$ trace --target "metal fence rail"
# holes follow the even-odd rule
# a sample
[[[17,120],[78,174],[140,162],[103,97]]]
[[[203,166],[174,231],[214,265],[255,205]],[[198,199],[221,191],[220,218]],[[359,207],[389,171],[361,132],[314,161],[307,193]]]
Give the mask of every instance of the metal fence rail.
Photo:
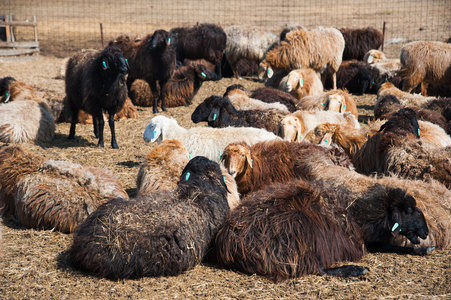
[[[38,1],[28,0],[0,0],[0,15],[14,14],[15,20],[31,20],[33,16],[37,17],[40,47],[43,52],[61,56],[86,47],[100,48],[100,23],[102,23],[104,36],[106,41],[124,33],[135,34],[145,34],[159,28],[168,30],[174,27],[206,22],[219,24],[224,27],[236,24],[251,24],[278,31],[287,24],[301,24],[308,28],[319,26],[348,27],[355,28],[373,26],[382,30],[383,22],[386,22],[386,42],[421,40],[447,40],[451,35],[451,0],[336,0],[295,1],[277,0],[230,0],[226,1],[212,0],[131,0],[127,1],[111,0],[42,0]],[[29,33],[24,31],[19,35],[26,39]]]

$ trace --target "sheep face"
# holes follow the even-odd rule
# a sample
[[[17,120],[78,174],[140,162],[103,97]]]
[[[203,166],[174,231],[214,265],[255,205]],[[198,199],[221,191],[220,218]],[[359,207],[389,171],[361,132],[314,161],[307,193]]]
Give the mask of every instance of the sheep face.
[[[0,79],[0,103],[6,103],[10,101],[11,97],[10,90],[10,86],[12,82],[17,81],[12,77],[5,77]]]
[[[224,165],[230,175],[234,178],[243,174],[248,166],[252,168],[252,161],[251,157],[250,148],[243,145],[231,144],[225,148],[223,153],[221,157],[221,161]]]
[[[291,92],[294,90],[302,90],[302,89],[304,85],[304,79],[302,75],[295,71],[289,72],[286,84],[286,90],[287,92]]]
[[[324,110],[334,111],[335,112],[344,113],[346,110],[346,104],[345,100],[342,95],[337,94],[333,94],[329,96],[323,106],[324,106]]]
[[[384,53],[378,50],[374,49],[373,49],[369,51],[364,55],[363,60],[364,61],[368,62],[370,64],[374,62],[374,63],[386,59],[386,57]]]
[[[153,142],[157,141],[160,145],[163,140],[163,125],[170,120],[169,118],[162,116],[155,116],[146,127],[143,135],[143,139],[147,142]]]
[[[128,69],[128,64],[127,60],[123,57],[122,51],[121,51],[115,46],[109,46],[117,49],[112,49],[112,51],[104,51],[101,56],[102,69],[111,73],[121,74],[125,75],[127,73]]]
[[[264,81],[265,79],[270,78],[274,75],[274,71],[266,60],[264,60],[259,64],[258,73],[258,77],[260,81]]]
[[[202,103],[197,106],[193,113],[191,117],[191,119],[194,123],[198,123],[204,121],[209,121],[210,117],[213,121],[214,115],[212,112],[215,106],[218,106],[222,99],[221,97],[213,95],[205,99]]]
[[[218,163],[212,161],[205,157],[201,156],[197,156],[192,159],[189,162],[185,167],[182,172],[178,186],[190,186],[190,182],[196,180],[203,181],[207,181],[217,186],[222,186],[228,193],[229,191],[226,184],[220,167]]]
[[[149,44],[149,50],[154,51],[160,51],[170,45],[170,41],[169,34],[167,31],[163,30],[156,30],[151,37],[151,40]]]
[[[219,77],[213,69],[210,69],[205,66],[201,64],[197,64],[195,67],[195,70],[198,77],[201,81],[215,81],[220,79]]]
[[[277,131],[277,135],[280,136],[283,140],[293,142],[300,142],[302,141],[304,137],[303,136],[301,120],[298,117],[294,116],[286,116],[279,124]]]
[[[304,141],[325,146],[329,146],[331,145],[333,136],[336,130],[339,125],[338,124],[322,123],[324,124],[320,124],[306,134]]]
[[[395,235],[401,234],[407,238],[414,244],[419,244],[420,242],[419,238],[426,239],[429,232],[427,224],[423,214],[416,206],[416,202],[414,198],[400,189],[394,189],[389,192],[389,196],[392,200],[389,217],[389,224],[392,234]]]

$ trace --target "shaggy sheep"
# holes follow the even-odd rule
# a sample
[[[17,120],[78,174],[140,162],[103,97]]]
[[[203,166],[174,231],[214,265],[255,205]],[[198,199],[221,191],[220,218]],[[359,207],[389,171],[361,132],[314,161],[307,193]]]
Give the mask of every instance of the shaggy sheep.
[[[55,125],[51,111],[47,103],[35,90],[32,86],[24,82],[18,81],[11,77],[5,77],[0,80],[0,141],[7,143],[16,143],[33,142],[38,143],[51,141],[55,133]]]
[[[319,27],[311,31],[300,29],[288,33],[286,37],[288,41],[282,41],[281,44],[275,47],[266,54],[266,61],[272,68],[278,70],[283,69],[290,71],[295,69],[310,68],[321,73],[326,70],[333,76],[333,88],[336,89],[336,73],[342,61],[342,56],[345,44],[342,34],[337,29],[331,28],[325,28]]]
[[[137,278],[145,276],[175,276],[193,267],[202,261],[210,247],[216,234],[229,211],[226,198],[227,190],[219,165],[203,157],[195,157],[185,167],[180,178],[177,190],[169,191],[158,191],[129,200],[117,198],[99,207],[75,232],[73,242],[69,250],[70,261],[73,266],[90,272],[97,276],[114,279],[123,278]]]
[[[356,129],[360,128],[357,118],[352,114],[348,112],[340,113],[329,111],[299,111],[287,116],[280,122],[276,133],[286,141],[297,142],[301,142],[309,131],[314,129],[319,124],[328,122],[335,124],[342,124]]]
[[[298,109],[294,105],[299,101],[295,97],[290,94],[280,90],[274,88],[268,87],[261,87],[252,92],[250,96],[251,98],[256,99],[263,101],[267,103],[272,103],[279,102],[287,107],[290,112],[294,112]]]
[[[219,161],[224,148],[230,143],[244,141],[251,145],[261,141],[276,139],[281,139],[265,129],[245,127],[240,128],[236,127],[219,128],[203,127],[195,127],[187,129],[180,126],[175,119],[165,117],[160,115],[153,118],[146,127],[143,137],[146,142],[156,142],[160,143],[166,139],[176,139],[180,140],[192,156],[204,156],[215,161]]]
[[[288,73],[287,77],[282,79],[279,85],[279,89],[283,90],[292,94],[295,98],[300,99],[306,96],[322,94],[323,92],[323,86],[321,80],[318,75],[314,70],[310,69],[297,69],[299,70],[294,70]]]
[[[430,147],[423,147],[420,142],[421,131],[414,111],[408,108],[404,108],[391,115],[391,117],[381,128],[378,133],[370,138],[367,142],[356,154],[353,162],[358,171],[367,174],[373,172],[377,172],[383,174],[395,174],[404,178],[419,179],[425,179],[431,177],[443,183],[446,187],[451,187],[451,147],[444,148]]]
[[[175,70],[176,66],[176,53],[171,43],[171,39],[168,32],[164,30],[157,30],[152,34],[147,35],[144,39],[130,43],[117,41],[118,40],[109,43],[122,48],[125,57],[128,61],[130,66],[129,74],[127,78],[127,87],[130,92],[133,82],[137,79],[144,79],[150,87],[153,98],[153,112],[158,113],[158,101],[161,101],[161,110],[166,111],[165,96],[165,86],[167,82],[171,77]],[[131,93],[130,97],[133,101],[133,96]]]
[[[0,201],[4,215],[11,215],[27,228],[31,228],[61,231],[65,233],[73,232],[76,226],[80,223],[101,204],[117,197],[127,198],[128,197],[122,185],[117,178],[111,171],[105,169],[93,167],[85,167],[65,161],[44,160],[44,158],[28,153],[16,146],[1,146],[0,151],[0,184],[1,188]]]
[[[344,187],[351,192],[348,200],[348,204],[353,204],[357,198],[361,198],[365,195],[370,187],[379,184],[387,188],[400,188],[415,198],[418,208],[424,213],[429,229],[429,234],[426,240],[421,240],[419,246],[435,246],[441,249],[448,249],[451,245],[451,192],[443,185],[432,179],[427,181],[401,179],[394,176],[386,177],[371,177],[360,174],[348,168],[337,166],[327,157],[317,152],[310,152],[298,158],[297,163],[298,172],[302,173],[310,180],[326,182],[331,186],[332,190],[339,190]],[[401,235],[396,236],[392,235],[391,245],[406,246],[412,246],[412,243]]]
[[[300,173],[297,173],[294,168],[297,158],[307,151],[319,151],[325,155],[333,157],[334,162],[344,166],[351,167],[352,165],[346,155],[342,152],[336,151],[334,147],[329,149],[319,146],[306,143],[292,143],[284,141],[268,141],[255,144],[251,146],[244,142],[230,143],[224,150],[221,157],[221,160],[228,171],[235,179],[240,194],[244,195],[252,191],[263,189],[268,185],[275,182],[286,182],[294,178],[298,178],[304,176]]]
[[[263,128],[271,132],[276,132],[279,122],[288,114],[280,112],[268,110],[269,111],[253,110],[236,110],[229,99],[216,96],[211,96],[198,106],[192,114],[190,119],[195,123],[204,122],[208,122],[208,126],[216,128],[222,128],[230,126],[237,127],[248,127]]]
[[[350,205],[346,205],[351,192],[341,195],[342,188],[337,191],[320,182],[312,184],[304,181],[293,181],[287,184],[274,185],[245,197],[241,205],[228,216],[223,227],[219,230],[215,242],[217,256],[221,265],[233,268],[245,273],[262,275],[276,282],[309,274],[326,274],[345,277],[362,275],[368,272],[367,268],[356,266],[347,266],[329,269],[335,263],[341,261],[358,261],[366,252],[365,245],[372,251],[388,251],[423,255],[429,252],[432,248],[396,248],[389,245],[389,238],[393,235],[404,235],[417,244],[420,238],[427,238],[428,228],[422,212],[416,207],[415,199],[400,189],[390,189],[379,186],[370,187],[367,193]]]
[[[401,68],[400,72],[404,81],[403,91],[410,93],[417,85],[421,83],[421,93],[423,96],[427,96],[427,88],[429,84],[436,84],[445,83],[451,86],[451,44],[437,42],[415,41],[402,46],[400,58],[401,62]]]
[[[225,52],[226,58],[232,69],[233,73],[236,78],[240,78],[241,74],[237,66],[238,60],[243,59],[255,61],[257,65],[264,57],[268,49],[273,45],[278,42],[278,36],[272,32],[264,30],[258,27],[249,25],[234,25],[224,29],[227,36],[227,40]]]
[[[371,65],[365,62],[353,60],[354,61],[347,61],[343,62],[337,72],[337,87],[340,89],[345,89],[354,94],[361,95],[365,93],[370,93],[374,91],[373,85],[374,87],[375,81],[379,75],[379,71]]]
[[[307,96],[303,98],[295,105],[298,110],[308,110],[312,111],[321,110],[331,111],[343,113],[347,111],[353,114],[358,119],[358,113],[356,104],[352,96],[345,90],[331,90],[325,93],[317,95],[311,96]]]
[[[172,43],[176,51],[176,59],[183,62],[186,58],[191,60],[200,59],[204,59],[218,66],[220,66],[223,55],[226,48],[227,36],[223,29],[219,25],[205,23],[189,27],[180,27],[171,29],[169,35]]]
[[[387,59],[385,55],[382,51],[375,49],[371,49],[367,52],[366,52],[362,59],[364,61],[370,64],[382,62],[386,60]]]
[[[374,49],[378,49],[382,45],[383,39],[383,35],[381,31],[371,27],[366,28],[360,28],[356,29],[346,28],[341,28],[339,29],[343,36],[345,43],[345,47],[343,53],[343,60],[350,60],[354,59],[358,60],[362,60],[364,56],[369,50]]]
[[[108,46],[103,50],[99,51],[93,50],[88,50],[80,52],[71,57],[68,63],[65,77],[66,89],[66,94],[69,106],[72,112],[72,116],[69,139],[74,139],[76,123],[78,118],[79,110],[82,109],[93,116],[94,132],[95,136],[99,138],[98,146],[104,147],[104,141],[103,134],[104,126],[103,111],[107,111],[109,115],[108,121],[111,132],[111,144],[112,148],[118,148],[115,133],[114,115],[123,107],[127,97],[127,87],[125,84],[125,74],[128,72],[127,63],[120,49],[115,46]]]
[[[363,58],[363,61],[368,63],[379,71],[380,76],[386,75],[389,77],[393,77],[397,75],[399,71],[401,66],[400,59],[387,59],[384,53],[378,50],[372,49],[367,52]]]
[[[245,89],[241,85],[233,85],[229,86],[223,96],[228,98],[235,108],[239,110],[263,110],[261,111],[270,110],[274,110],[288,113],[289,111],[286,105],[282,104],[279,102],[269,103],[256,99],[250,98],[244,90]],[[242,89],[238,86],[240,86],[244,89]]]
[[[397,88],[391,82],[387,82],[382,84],[378,91],[377,96],[378,101],[382,97],[388,95],[392,95],[398,98],[402,105],[407,106],[415,106],[420,107],[424,105],[428,102],[432,100],[438,99],[434,97],[427,97],[417,94],[411,94],[402,91]]]
[[[291,24],[293,25],[288,25],[283,28],[279,35],[279,41],[286,41],[286,35],[290,32],[295,31],[299,29],[308,29],[301,25]]]

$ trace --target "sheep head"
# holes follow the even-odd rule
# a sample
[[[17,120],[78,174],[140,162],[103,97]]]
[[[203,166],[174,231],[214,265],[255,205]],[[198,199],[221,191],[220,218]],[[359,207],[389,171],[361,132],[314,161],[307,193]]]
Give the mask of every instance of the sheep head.
[[[0,103],[5,103],[9,102],[11,98],[10,87],[11,83],[15,82],[16,80],[12,77],[5,77],[0,79]]]
[[[323,106],[325,110],[333,111],[335,112],[344,113],[346,110],[346,102],[343,96],[337,93],[329,95],[326,101]]]
[[[386,59],[386,57],[384,53],[380,51],[375,49],[371,49],[364,55],[363,60],[370,64],[373,63],[375,63]]]
[[[288,115],[280,121],[278,126],[277,133],[280,137],[286,141],[295,142],[300,142],[304,139],[303,135],[305,130],[302,120],[298,117],[293,115]]]
[[[286,84],[286,91],[291,93],[294,90],[302,90],[302,89],[304,85],[304,79],[301,73],[296,70],[295,70],[293,71],[292,71],[288,74]]]
[[[172,125],[178,125],[177,120],[160,115],[151,119],[150,123],[146,126],[143,136],[144,141],[147,142],[152,142],[157,141],[160,145],[164,138],[164,136],[163,138],[164,133],[163,129],[166,124],[171,123],[175,123]]]
[[[217,73],[216,75],[215,71],[201,64],[198,64],[194,66],[195,72],[198,78],[202,81],[215,81],[219,79]]]
[[[307,133],[304,139],[304,141],[309,142],[315,144],[319,144],[324,146],[328,146],[332,143],[332,139],[335,132],[340,125],[336,124],[324,123],[318,125],[312,130]]]
[[[258,70],[258,77],[260,81],[264,81],[265,79],[270,78],[274,75],[274,72],[272,68],[269,63],[265,60],[261,61],[263,62],[260,62]]]
[[[379,132],[385,132],[383,133],[392,132],[396,133],[401,136],[405,136],[409,134],[414,134],[416,138],[420,139],[420,129],[417,118],[417,115],[415,111],[409,108],[403,108],[393,114],[387,122],[381,126]]]
[[[238,177],[244,174],[248,166],[252,169],[252,162],[250,148],[247,144],[243,142],[244,143],[232,143],[227,146],[224,150],[221,156],[221,161],[227,170],[230,175],[234,178]]]
[[[115,74],[121,74],[125,75],[128,70],[128,62],[124,57],[122,52],[116,45],[112,45],[106,47],[100,54],[100,60],[101,68],[105,71]]]
[[[198,122],[217,120],[214,116],[214,112],[213,111],[215,107],[219,107],[220,104],[222,100],[222,97],[216,96],[214,95],[207,98],[201,103],[198,105],[194,111],[191,116],[191,120],[195,123],[200,123]],[[217,115],[216,118],[218,116],[218,112],[217,111]]]
[[[146,43],[150,43],[148,45],[148,49],[152,51],[161,51],[165,48],[170,45],[171,41],[169,36],[169,32],[165,30],[159,29],[161,30],[157,30],[151,35],[149,35],[146,39]]]

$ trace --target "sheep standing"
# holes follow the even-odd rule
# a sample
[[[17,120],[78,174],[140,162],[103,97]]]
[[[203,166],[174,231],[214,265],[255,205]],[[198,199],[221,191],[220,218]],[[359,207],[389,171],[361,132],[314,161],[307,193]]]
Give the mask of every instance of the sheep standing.
[[[336,80],[336,73],[342,61],[342,57],[345,45],[343,36],[337,29],[331,28],[324,28],[320,27],[311,31],[300,29],[288,33],[286,37],[287,41],[282,41],[281,44],[275,47],[267,53],[266,58],[267,63],[273,68],[278,70],[283,69],[290,71],[295,69],[310,68],[317,72],[321,73],[327,70],[333,76],[333,88],[337,89]]]
[[[74,235],[73,243],[69,250],[70,260],[73,266],[91,272],[97,276],[114,279],[123,278],[137,278],[145,276],[175,276],[199,264],[207,253],[216,234],[229,211],[226,198],[227,190],[219,165],[203,157],[195,157],[185,167],[180,178],[177,190],[156,192],[130,200],[115,199],[103,205],[78,227]]]
[[[403,91],[410,93],[417,85],[421,83],[421,93],[423,96],[427,96],[427,88],[429,84],[438,84],[443,83],[451,85],[451,44],[439,42],[435,42],[415,41],[402,46],[400,58],[401,62],[401,71],[402,79],[404,80]]]
[[[127,87],[130,92],[133,82],[137,79],[144,79],[150,87],[153,98],[153,112],[158,113],[158,101],[161,101],[161,110],[166,111],[165,96],[165,86],[167,82],[171,77],[175,70],[176,66],[176,54],[171,42],[168,31],[162,30],[157,30],[152,34],[148,35],[140,41],[129,44],[117,40],[109,43],[121,47],[125,57],[128,61],[130,66],[129,74],[127,78]]]
[[[204,156],[215,161],[219,161],[224,148],[230,143],[234,142],[245,141],[251,145],[261,141],[276,139],[281,139],[274,134],[265,130],[265,129],[245,127],[240,128],[236,127],[219,128],[201,127],[195,127],[188,129],[181,127],[175,119],[164,117],[166,116],[155,116],[146,127],[143,137],[146,142],[156,142],[160,143],[166,139],[176,139],[180,140],[192,156]]]
[[[234,25],[224,29],[227,36],[227,39],[225,53],[226,58],[232,69],[233,73],[236,78],[238,78],[242,75],[238,67],[238,63],[240,59],[252,60],[259,64],[261,60],[263,60],[267,50],[273,45],[278,42],[278,36],[272,32],[264,30],[258,27],[249,25]]]
[[[85,167],[65,161],[44,160],[44,158],[28,153],[16,146],[2,146],[0,150],[0,185],[2,189],[0,193],[0,203],[3,208],[2,214],[14,216],[24,227],[50,230],[54,229],[66,233],[73,232],[76,226],[80,223],[101,204],[117,197],[126,198],[128,197],[122,185],[117,178],[111,171],[105,169],[93,167]]]
[[[93,116],[94,132],[95,136],[99,138],[98,146],[104,147],[104,142],[103,133],[104,127],[103,110],[107,111],[109,115],[108,121],[111,132],[111,144],[112,148],[118,148],[115,133],[114,115],[123,107],[127,97],[127,87],[125,83],[125,75],[128,70],[126,61],[120,49],[115,46],[107,46],[104,50],[100,51],[90,50],[80,52],[74,55],[68,62],[65,79],[66,87],[66,94],[69,105],[72,112],[72,116],[69,139],[74,139],[76,123],[78,118],[79,110],[82,109]]]
[[[11,77],[0,78],[0,141],[7,143],[15,143],[34,142],[38,143],[51,141],[55,133],[55,126],[53,118],[50,108],[47,103],[35,90],[31,85],[21,81],[17,81]]]
[[[382,32],[372,27],[368,27],[366,28],[360,28],[356,29],[346,28],[341,28],[339,29],[343,36],[345,43],[345,47],[343,53],[343,60],[350,60],[354,59],[358,60],[362,60],[364,56],[369,50],[374,49],[378,49],[382,45],[383,37]]]

